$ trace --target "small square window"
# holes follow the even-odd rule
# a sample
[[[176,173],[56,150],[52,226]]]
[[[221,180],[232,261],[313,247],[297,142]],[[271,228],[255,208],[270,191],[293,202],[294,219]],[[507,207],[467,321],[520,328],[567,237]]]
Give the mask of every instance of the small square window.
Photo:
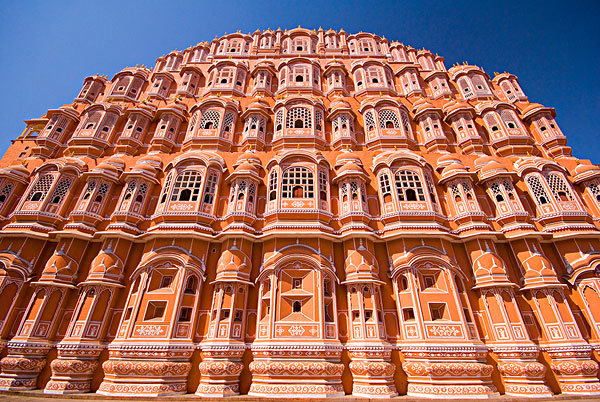
[[[424,287],[425,289],[435,287],[435,284],[436,280],[434,275],[423,275],[423,279]]]
[[[431,319],[432,321],[441,320],[445,319],[446,304],[444,303],[433,303],[429,304]]]
[[[193,308],[185,307],[181,309],[179,319],[180,322],[189,322],[191,321],[191,317],[192,309]]]
[[[292,281],[292,289],[301,289],[302,287],[302,279],[300,278],[293,278]]]
[[[160,288],[165,288],[170,286],[172,282],[173,278],[173,276],[163,276],[161,280]]]
[[[152,320],[158,320],[163,318],[165,312],[166,306],[167,301],[152,301],[147,304],[146,312],[144,318],[145,321]]]
[[[415,319],[415,317],[414,310],[411,308],[405,308],[401,311],[403,311],[403,317],[404,321],[410,321]]]

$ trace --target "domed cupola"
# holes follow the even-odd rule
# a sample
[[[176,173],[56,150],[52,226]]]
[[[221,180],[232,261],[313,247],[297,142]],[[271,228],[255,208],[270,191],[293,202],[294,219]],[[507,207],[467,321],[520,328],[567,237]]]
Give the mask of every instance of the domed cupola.
[[[453,224],[459,226],[453,229],[455,233],[482,231],[487,231],[491,229],[478,201],[477,190],[474,184],[476,174],[468,169],[461,160],[448,156],[443,156],[438,159],[438,170],[441,170],[441,178],[438,183],[447,185],[450,201],[451,217]]]
[[[77,230],[87,234],[92,234],[99,228],[99,224],[104,221],[113,198],[112,196],[113,192],[118,185],[121,174],[125,166],[125,162],[117,156],[114,156],[100,163],[94,168],[88,172],[84,173],[82,177],[85,181],[85,186],[80,196],[77,204],[70,216],[71,222],[66,225],[65,229]]]
[[[548,155],[555,158],[566,157],[570,157],[572,153],[571,148],[567,146],[567,139],[560,129],[555,120],[556,114],[555,109],[544,106],[538,103],[528,103],[520,112],[524,121],[530,124],[530,128],[536,139],[548,153]]]
[[[350,105],[340,97],[333,100],[330,105],[329,109],[328,120],[331,121],[332,127],[331,137],[332,145],[337,149],[354,147],[356,144],[356,140],[354,126],[354,122],[356,117]]]
[[[427,148],[431,152],[447,152],[448,144],[448,140],[444,132],[441,119],[443,116],[442,110],[429,103],[425,98],[420,98],[415,101],[412,108],[415,122],[419,124],[420,128],[420,140]]]
[[[476,115],[475,109],[467,103],[455,100],[451,100],[444,105],[442,109],[445,116],[444,120],[452,127],[462,154],[480,154],[483,150],[483,140],[476,127],[474,119]]]
[[[259,97],[257,98],[253,99],[241,116],[244,122],[244,126],[241,139],[241,143],[243,150],[254,149],[259,150],[263,150],[266,141],[268,125],[271,119],[271,107]]]
[[[228,176],[226,180],[229,184],[230,192],[228,200],[227,217],[229,222],[237,222],[251,225],[256,218],[256,206],[257,202],[259,185],[261,181],[261,175],[263,171],[260,159],[251,151],[246,151],[236,161],[233,172]],[[253,230],[248,226],[244,226],[248,230]]]
[[[122,286],[124,271],[124,261],[117,255],[117,251],[114,246],[118,247],[118,241],[114,245],[112,240],[107,242],[109,243],[104,245],[102,250],[98,254],[91,263],[89,275],[84,283],[89,285],[96,284],[100,284],[118,286]]]
[[[138,225],[144,221],[154,188],[160,184],[159,180],[162,175],[162,168],[163,164],[161,158],[157,155],[146,155],[137,160],[136,164],[128,171],[122,174],[121,179],[123,186],[116,208],[111,217],[111,222],[107,228],[109,230],[117,230],[132,234],[139,234],[140,232]]]
[[[370,219],[367,197],[366,186],[370,180],[365,172],[360,158],[352,153],[347,151],[339,154],[336,159],[335,169],[337,173],[333,182],[338,185],[339,191],[340,221],[345,225],[352,223],[353,226],[360,222],[365,223]]]

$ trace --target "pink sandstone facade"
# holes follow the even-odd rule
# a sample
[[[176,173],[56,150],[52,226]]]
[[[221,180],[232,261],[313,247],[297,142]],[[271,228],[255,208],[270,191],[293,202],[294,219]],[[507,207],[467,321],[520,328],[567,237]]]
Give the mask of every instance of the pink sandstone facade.
[[[371,34],[299,29],[230,34],[160,57],[153,68],[127,67],[110,79],[101,75],[88,76],[74,101],[29,121],[23,134],[13,142],[0,163],[0,391],[41,389],[53,394],[93,392],[106,395],[158,395],[188,393],[209,397],[237,395],[323,397],[345,395],[387,398],[399,395],[466,398],[506,395],[536,397],[556,394],[599,395],[600,297],[600,168],[573,156],[551,108],[530,102],[512,73],[487,75],[482,68],[464,63],[446,69],[443,57]]]

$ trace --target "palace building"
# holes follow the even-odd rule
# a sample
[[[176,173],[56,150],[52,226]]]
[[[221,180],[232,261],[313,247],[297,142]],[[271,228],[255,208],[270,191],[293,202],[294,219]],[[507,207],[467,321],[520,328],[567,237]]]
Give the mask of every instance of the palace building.
[[[550,107],[531,102],[513,73],[488,74],[480,67],[463,63],[447,68],[442,57],[371,33],[298,29],[229,34],[159,57],[153,67],[127,67],[113,76],[87,76],[72,103],[48,110],[43,116],[26,121],[26,129],[10,146],[0,164],[0,391],[41,389],[52,394],[94,392],[110,396],[185,394],[213,397],[237,395],[319,397],[348,395],[387,398],[399,395],[466,398],[506,395],[536,397],[557,394],[600,395],[600,167],[574,157]]]

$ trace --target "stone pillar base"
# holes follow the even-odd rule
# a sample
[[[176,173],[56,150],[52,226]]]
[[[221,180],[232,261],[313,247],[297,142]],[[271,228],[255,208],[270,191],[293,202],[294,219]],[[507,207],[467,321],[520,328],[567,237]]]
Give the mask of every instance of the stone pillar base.
[[[344,392],[341,380],[344,365],[340,363],[341,345],[306,344],[302,345],[253,345],[252,349],[255,360],[249,365],[253,380],[248,394],[252,396],[272,397],[317,398],[343,396]]]
[[[6,391],[27,390],[36,389],[37,377],[46,364],[46,356],[51,347],[48,343],[21,341],[11,341],[7,343],[8,355],[0,361],[0,366],[1,370],[0,377],[0,390]]]
[[[161,396],[187,393],[187,377],[191,369],[190,359],[194,348],[192,344],[174,345],[121,345],[109,345],[109,359],[103,363],[105,377],[98,390],[97,394],[116,396]]]
[[[597,373],[599,369],[598,363],[591,359],[592,347],[588,344],[566,344],[562,345],[558,344],[554,345],[544,345],[543,350],[547,352],[551,359],[551,368],[555,373],[563,394],[592,395],[600,395],[600,383],[597,377]]]
[[[239,395],[239,376],[242,371],[244,366],[241,359],[245,349],[245,345],[241,343],[230,344],[226,343],[207,343],[202,346],[202,352],[204,360],[199,364],[199,370],[201,375],[199,385],[195,394],[204,397],[225,397]]]
[[[539,349],[536,345],[498,345],[491,348],[498,355],[498,368],[504,380],[506,395],[524,397],[548,397],[553,395],[552,392],[544,382],[544,378],[546,367],[537,361]]]
[[[44,393],[51,394],[62,394],[85,393],[90,392],[91,384],[94,374],[98,367],[98,358],[103,348],[99,343],[68,343],[66,342],[57,344],[58,354],[58,358],[52,361],[51,366],[52,375],[44,390]]]
[[[348,348],[352,362],[349,365],[353,378],[353,386],[352,395],[357,396],[373,398],[390,398],[398,395],[394,382],[395,364],[390,362],[391,356],[391,347],[387,345],[350,345]]]
[[[402,366],[408,377],[408,390],[407,395],[411,396],[433,398],[488,398],[500,395],[493,384],[491,378],[493,367],[485,363],[488,349],[475,346],[445,345],[413,345],[400,347],[406,359]]]

